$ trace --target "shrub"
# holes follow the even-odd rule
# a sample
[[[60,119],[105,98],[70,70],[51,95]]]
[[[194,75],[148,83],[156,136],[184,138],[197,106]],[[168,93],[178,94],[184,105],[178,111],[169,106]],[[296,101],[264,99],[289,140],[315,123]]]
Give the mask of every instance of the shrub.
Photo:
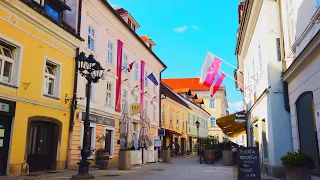
[[[285,156],[281,157],[282,165],[286,167],[309,167],[311,170],[314,166],[314,162],[312,158],[306,154],[300,151],[292,153],[293,152],[288,152]]]

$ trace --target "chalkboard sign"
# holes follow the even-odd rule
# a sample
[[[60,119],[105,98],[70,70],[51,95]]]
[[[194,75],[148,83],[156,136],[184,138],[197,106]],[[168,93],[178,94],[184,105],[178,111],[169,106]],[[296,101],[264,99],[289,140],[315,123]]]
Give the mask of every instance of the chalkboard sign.
[[[261,180],[260,164],[259,157],[259,149],[256,147],[239,147],[237,150],[238,173],[238,179],[241,180]]]

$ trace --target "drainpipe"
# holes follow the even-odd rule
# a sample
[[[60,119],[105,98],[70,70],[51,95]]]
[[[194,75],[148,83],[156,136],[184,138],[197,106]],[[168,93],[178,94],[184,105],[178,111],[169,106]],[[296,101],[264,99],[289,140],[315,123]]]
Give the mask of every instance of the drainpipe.
[[[69,134],[68,148],[67,159],[67,168],[70,168],[71,166],[71,153],[72,147],[73,133],[74,121],[75,115],[75,111],[77,108],[77,94],[78,76],[78,63],[77,59],[75,58],[74,75],[73,93],[71,105],[70,110],[70,115]],[[81,36],[80,35],[81,23],[82,5],[82,0],[79,0],[78,3],[78,12],[77,31],[77,35]],[[76,51],[75,57],[78,55],[80,50],[81,49],[77,48]]]

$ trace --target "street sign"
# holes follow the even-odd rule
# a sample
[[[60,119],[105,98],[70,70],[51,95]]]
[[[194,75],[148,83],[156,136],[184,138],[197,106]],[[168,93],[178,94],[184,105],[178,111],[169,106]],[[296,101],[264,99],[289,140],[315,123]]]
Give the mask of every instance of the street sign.
[[[165,129],[158,129],[158,136],[165,136]]]
[[[133,103],[130,105],[130,109],[131,115],[136,115],[134,114],[140,113],[140,104],[138,103]]]
[[[161,147],[162,143],[162,141],[160,140],[154,140],[154,147]]]

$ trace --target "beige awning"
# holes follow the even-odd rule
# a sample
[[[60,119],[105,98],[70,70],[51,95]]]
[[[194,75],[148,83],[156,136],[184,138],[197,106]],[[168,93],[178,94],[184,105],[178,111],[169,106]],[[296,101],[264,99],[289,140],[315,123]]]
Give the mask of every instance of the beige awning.
[[[232,138],[242,134],[245,134],[246,132],[245,127],[245,123],[243,122],[236,122],[236,120],[245,120],[245,115],[244,111],[222,117],[217,119],[216,123],[222,130],[225,134]]]

